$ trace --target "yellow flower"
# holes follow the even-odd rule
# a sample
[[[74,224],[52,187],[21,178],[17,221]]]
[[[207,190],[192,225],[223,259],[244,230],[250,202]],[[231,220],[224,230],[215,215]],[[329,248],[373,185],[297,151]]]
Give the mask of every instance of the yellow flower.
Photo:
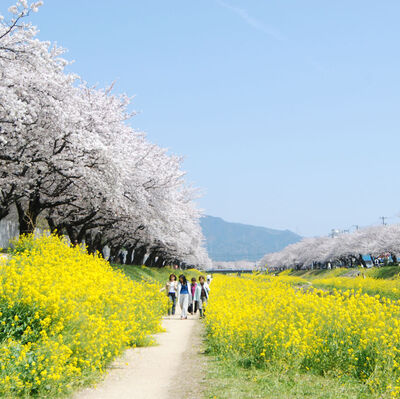
[[[296,278],[290,276],[276,277],[260,275],[238,277],[230,276],[217,276],[213,279],[212,288],[205,321],[208,334],[208,345],[212,351],[236,358],[242,357],[246,362],[271,364],[275,363],[286,370],[290,368],[299,368],[305,371],[309,370],[320,374],[331,373],[339,377],[346,375],[358,379],[367,385],[372,391],[387,392],[394,397],[400,397],[400,392],[389,388],[390,381],[395,386],[400,385],[400,304],[376,294],[369,296],[353,284],[347,291],[310,289],[297,288]],[[338,285],[347,283],[347,280],[338,279]],[[374,282],[364,278],[371,287]],[[381,282],[377,282],[376,286],[382,288]],[[335,279],[329,284],[335,284]]]
[[[168,299],[160,290],[160,284],[148,282],[133,282],[121,272],[113,270],[107,261],[98,256],[88,255],[81,247],[70,247],[67,242],[57,237],[45,235],[41,237],[22,237],[17,245],[28,249],[14,255],[8,262],[0,263],[0,310],[3,316],[8,313],[12,318],[3,318],[2,322],[12,333],[6,341],[0,343],[0,397],[28,396],[32,392],[37,392],[39,397],[47,397],[49,388],[55,392],[69,392],[68,385],[88,370],[104,371],[107,365],[127,347],[146,344],[148,335],[160,331],[160,321],[168,306]],[[26,323],[21,337],[20,328],[22,319]]]

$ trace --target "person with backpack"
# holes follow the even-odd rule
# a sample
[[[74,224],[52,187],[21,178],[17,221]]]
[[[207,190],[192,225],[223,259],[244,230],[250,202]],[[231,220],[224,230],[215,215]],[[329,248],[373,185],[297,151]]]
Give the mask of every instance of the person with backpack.
[[[179,276],[178,290],[177,288],[178,301],[181,308],[181,319],[187,319],[188,309],[189,302],[191,302],[191,295],[190,286],[186,279],[186,278],[183,274]]]
[[[209,286],[206,282],[204,276],[200,276],[199,279],[199,285],[198,283],[196,289],[195,293],[194,300],[197,301],[200,314],[200,318],[203,318],[205,315],[205,309],[208,299],[210,291],[210,287]]]

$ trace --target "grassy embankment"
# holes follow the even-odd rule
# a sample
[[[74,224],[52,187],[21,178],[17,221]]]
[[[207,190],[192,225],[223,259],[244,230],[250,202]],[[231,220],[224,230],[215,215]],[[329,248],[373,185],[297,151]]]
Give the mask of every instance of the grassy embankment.
[[[364,273],[368,277],[379,279],[388,279],[390,280],[398,278],[400,273],[400,266],[384,266],[386,267],[372,268],[368,269],[360,268],[351,269],[343,268],[338,268],[329,270],[325,269],[317,270],[291,270],[280,273],[280,275],[298,276],[311,281],[316,279],[336,277],[344,276],[349,275],[356,275],[357,272]]]
[[[196,277],[197,281],[200,275],[205,275],[204,273],[198,270],[194,269],[184,270],[175,270],[170,267],[160,268],[151,268],[144,266],[121,265],[113,264],[112,266],[115,270],[119,270],[123,272],[126,276],[130,278],[134,281],[146,281],[148,282],[155,281],[162,284],[165,284],[169,278],[170,274],[174,273],[177,277],[181,274],[184,274],[189,281],[192,277]]]
[[[300,278],[307,280],[313,287],[327,289],[331,291],[335,289],[344,290],[360,290],[364,293],[374,296],[377,295],[395,300],[400,299],[400,266],[386,266],[386,267],[366,269],[342,269],[302,271],[292,271],[280,273],[280,276],[286,276]]]

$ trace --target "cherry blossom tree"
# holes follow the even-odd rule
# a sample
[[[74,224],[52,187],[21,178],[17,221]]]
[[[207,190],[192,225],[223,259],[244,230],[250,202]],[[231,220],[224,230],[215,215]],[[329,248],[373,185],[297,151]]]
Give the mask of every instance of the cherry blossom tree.
[[[21,234],[33,232],[39,217],[47,220],[50,229],[58,234],[67,234],[72,242],[85,243],[90,252],[101,251],[107,245],[114,260],[123,249],[127,251],[127,262],[141,264],[145,258],[148,265],[161,267],[168,263],[207,266],[210,261],[204,248],[204,240],[199,223],[200,213],[194,204],[194,190],[187,187],[181,165],[181,158],[170,154],[165,150],[149,142],[144,134],[136,131],[130,125],[132,114],[128,110],[130,100],[126,95],[113,95],[113,87],[102,89],[90,87],[78,76],[64,71],[68,63],[62,58],[63,50],[46,42],[38,41],[36,28],[24,21],[31,11],[36,11],[41,4],[20,0],[8,10],[12,15],[10,21],[0,18],[0,221],[13,207],[17,210]]]
[[[397,263],[398,254],[400,253],[400,225],[396,224],[387,226],[375,226],[358,230],[352,233],[344,233],[334,237],[326,237],[306,238],[299,242],[288,246],[279,252],[267,254],[263,257],[259,263],[261,267],[285,268],[314,267],[325,267],[328,263],[332,265],[357,266],[366,266],[363,255],[370,255],[372,259],[389,253],[394,263]]]

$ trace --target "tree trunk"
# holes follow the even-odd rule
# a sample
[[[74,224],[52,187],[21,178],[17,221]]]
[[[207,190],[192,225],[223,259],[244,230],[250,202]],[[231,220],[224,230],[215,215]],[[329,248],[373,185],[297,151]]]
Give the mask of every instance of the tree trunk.
[[[66,228],[67,234],[70,240],[72,245],[74,245],[78,244],[77,235],[77,233],[75,229],[71,226],[67,225]]]
[[[118,254],[120,250],[120,248],[118,247],[111,247],[110,250],[110,254],[109,261],[113,263],[119,263]]]
[[[164,258],[161,256],[159,256],[155,264],[155,267],[160,268],[162,268],[164,263]]]
[[[90,232],[85,235],[85,244],[87,248],[87,252],[90,254],[93,254],[94,252],[93,238],[91,233]]]
[[[18,214],[20,235],[34,233],[36,225],[38,215],[40,214],[40,206],[37,200],[33,200],[29,202],[28,209],[25,211],[22,205],[19,201],[16,202],[16,206]]]
[[[4,219],[8,215],[10,211],[9,207],[1,207],[0,205],[0,220]]]
[[[151,252],[148,258],[146,259],[145,266],[149,267],[153,267],[154,265],[154,263],[156,255],[154,252]]]
[[[393,264],[397,264],[398,263],[397,258],[397,257],[394,253],[390,253],[390,254],[392,258]]]
[[[103,250],[104,246],[102,240],[102,235],[99,231],[95,236],[93,242],[93,246],[94,250],[98,252],[100,256],[104,257],[103,256]]]
[[[133,246],[129,246],[127,249],[126,259],[125,263],[128,265],[132,265],[132,258],[134,250],[134,248]]]
[[[46,219],[48,223],[50,230],[53,235],[57,229],[57,228],[54,222],[53,218],[52,218],[48,216],[47,218],[46,216]]]
[[[87,230],[86,226],[82,226],[78,232],[78,228],[73,227],[73,228],[76,232],[76,239],[75,237],[76,242],[81,243],[82,243],[85,238],[87,234]]]
[[[46,219],[48,223],[50,230],[51,233],[60,237],[63,235],[63,225],[56,225],[52,217],[48,216]]]
[[[132,261],[132,264],[135,265],[143,265],[144,259],[147,251],[147,247],[145,246],[140,246],[142,247],[137,247],[134,251],[134,257]]]

